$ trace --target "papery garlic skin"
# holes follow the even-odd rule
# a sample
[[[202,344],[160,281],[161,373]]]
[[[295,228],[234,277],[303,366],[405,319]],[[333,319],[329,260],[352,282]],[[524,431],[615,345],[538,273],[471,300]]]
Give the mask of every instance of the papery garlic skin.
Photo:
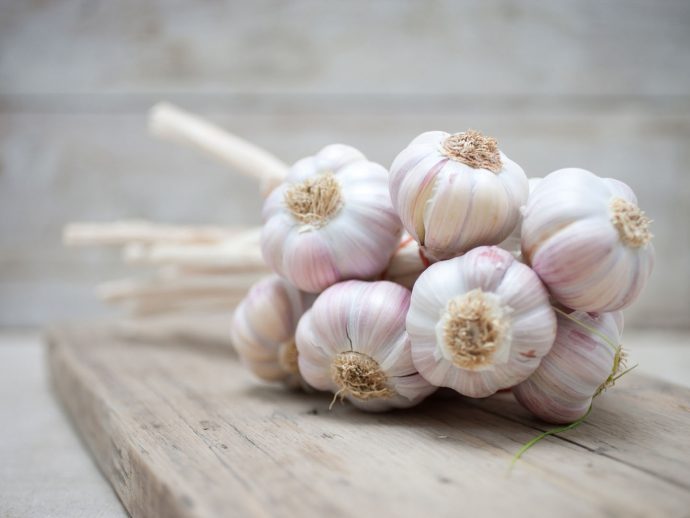
[[[577,320],[580,324],[562,315],[558,315],[558,330],[554,345],[535,372],[525,381],[513,388],[513,393],[518,401],[538,418],[551,423],[559,424],[570,423],[582,417],[588,410],[595,395],[613,373],[616,351],[611,344],[619,344],[623,326],[622,312],[593,314],[577,311],[568,315],[573,319]],[[606,343],[601,335],[607,338],[612,343]]]
[[[366,160],[362,153],[351,147],[337,144],[325,147],[317,155],[300,160],[289,171],[285,182],[275,189],[266,200],[263,209],[264,226],[261,238],[262,254],[269,266],[276,272],[304,291],[316,293],[341,280],[373,278],[384,270],[399,241],[402,226],[392,207],[387,187],[388,179],[387,171],[380,165]]]
[[[410,352],[410,341],[405,329],[405,316],[409,307],[410,291],[401,286],[387,281],[366,282],[362,281],[346,281],[330,287],[321,294],[299,323],[296,336],[300,370],[305,380],[316,389],[329,391],[348,400],[359,409],[375,412],[414,406],[435,390],[415,369]]]
[[[267,381],[281,381],[290,386],[299,386],[302,382],[297,363],[297,353],[294,336],[299,320],[315,299],[314,295],[302,292],[277,275],[273,275],[256,283],[234,311],[231,334],[233,343],[243,364],[258,377]]]
[[[405,231],[401,238],[399,246],[395,251],[390,261],[388,266],[382,275],[382,280],[389,280],[405,287],[411,289],[421,273],[430,265],[429,261],[424,255],[418,243]]]
[[[522,256],[540,277],[556,300],[569,308],[591,312],[607,312],[624,309],[637,299],[653,269],[654,251],[648,226],[650,222],[638,208],[636,196],[627,185],[615,179],[601,178],[586,170],[571,168],[556,171],[548,175],[536,186],[525,208],[522,229]]]
[[[433,264],[419,278],[414,286],[406,324],[412,345],[412,358],[421,375],[434,385],[449,387],[466,396],[485,397],[523,381],[537,368],[541,359],[551,349],[556,333],[556,319],[545,289],[536,274],[506,251],[494,246],[475,248],[463,256]]]
[[[406,230],[422,245],[427,256],[437,261],[459,255],[476,246],[496,244],[507,238],[518,223],[520,207],[526,202],[528,195],[528,182],[523,169],[497,149],[495,140],[470,130],[454,135],[440,131],[426,132],[415,138],[396,158],[391,166],[389,184],[392,202]],[[463,143],[476,153],[458,154],[458,146]]]
[[[521,243],[522,215],[520,215],[517,224],[509,236],[497,246],[511,252],[518,260],[522,260]],[[528,178],[529,191],[530,196],[536,186],[543,178],[538,177]],[[524,205],[521,209],[521,213],[524,209]]]

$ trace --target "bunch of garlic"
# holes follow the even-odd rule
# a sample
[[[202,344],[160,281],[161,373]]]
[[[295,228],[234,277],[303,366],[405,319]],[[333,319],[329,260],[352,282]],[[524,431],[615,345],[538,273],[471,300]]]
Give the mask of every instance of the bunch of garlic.
[[[300,160],[290,169],[284,182],[269,195],[263,207],[264,226],[261,239],[263,257],[272,269],[302,290],[316,293],[341,280],[373,278],[384,270],[399,242],[401,230],[400,222],[392,207],[387,186],[387,172],[382,166],[366,160],[360,152],[351,147],[337,144],[326,147],[314,156]]]
[[[425,253],[432,259],[447,259],[461,254],[476,246],[498,244],[509,236],[518,223],[520,207],[526,202],[528,194],[528,181],[521,167],[507,157],[498,149],[496,140],[472,130],[451,135],[440,131],[427,132],[418,136],[397,156],[390,169],[390,190],[392,202],[406,229],[424,249]]]
[[[519,216],[518,222],[509,236],[504,240],[498,246],[512,253],[517,258],[521,260],[522,258],[521,244],[522,224],[522,215]],[[543,178],[533,177],[528,180],[530,196],[536,186],[541,180]]]
[[[278,276],[274,275],[256,283],[235,310],[232,325],[232,340],[243,364],[258,377],[267,381],[281,381],[290,386],[298,386],[302,382],[298,367],[298,354],[295,342],[295,333],[299,320],[312,304],[315,296],[300,291]]]
[[[512,387],[519,401],[539,417],[556,423],[580,419],[591,406],[592,398],[613,381],[622,353],[618,344],[622,326],[619,313],[602,313],[629,305],[639,293],[652,267],[653,254],[646,216],[637,208],[634,194],[625,184],[581,170],[563,170],[529,181],[520,167],[501,153],[494,139],[471,130],[461,133],[427,132],[418,137],[394,160],[389,177],[354,148],[336,144],[296,163],[264,203],[263,257],[291,291],[304,297],[302,290],[316,294],[314,304],[297,320],[287,318],[289,335],[295,334],[298,370],[305,383],[370,412],[413,406],[439,387],[449,387],[467,397],[485,397]],[[268,356],[255,339],[256,358],[268,358],[276,368],[276,338]],[[242,331],[248,305],[242,305],[236,317],[236,326]],[[249,358],[249,347],[240,353]]]
[[[410,302],[410,291],[401,286],[387,281],[368,282],[348,281],[331,286],[319,296],[312,307],[300,321],[296,337],[300,371],[308,384],[320,390],[332,391],[337,397],[346,398],[359,408],[370,411],[379,411],[414,406],[436,389],[420,375],[413,364],[409,337],[405,329],[405,318]]]
[[[622,315],[618,312],[636,299],[651,273],[654,255],[648,221],[627,185],[578,169],[565,169],[528,182],[523,170],[500,151],[495,140],[473,130],[452,134],[436,131],[420,134],[395,158],[389,174],[350,146],[332,145],[288,168],[273,155],[202,120],[165,105],[154,110],[152,126],[157,133],[198,147],[260,182],[266,199],[261,244],[263,259],[277,275],[258,282],[238,306],[233,319],[233,341],[244,364],[262,379],[327,390],[363,409],[373,411],[413,406],[442,385],[468,396],[484,397],[511,386],[518,401],[543,420],[559,423],[582,421],[592,407],[592,400],[620,376]],[[127,257],[165,262],[179,273],[264,271],[251,242],[227,235],[229,229],[169,228],[163,233],[179,242],[173,249],[139,245],[152,229],[127,227],[124,237],[120,227],[88,238],[129,243]],[[110,298],[145,294],[168,300],[173,292],[187,303],[193,293],[219,295],[232,304],[248,280],[246,276],[225,284],[193,282],[170,286],[120,285],[107,289]]]

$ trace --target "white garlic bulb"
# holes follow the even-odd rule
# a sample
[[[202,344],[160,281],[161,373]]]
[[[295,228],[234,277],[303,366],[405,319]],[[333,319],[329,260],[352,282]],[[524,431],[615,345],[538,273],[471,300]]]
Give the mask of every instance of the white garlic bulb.
[[[512,253],[517,259],[521,259],[521,238],[522,216],[519,216],[518,223],[509,236],[504,240],[498,246]],[[529,179],[528,181],[530,196],[536,186],[542,179],[538,177],[534,177]],[[524,211],[524,206],[520,209]]]
[[[592,312],[609,312],[627,307],[638,297],[652,271],[654,260],[654,250],[649,229],[649,220],[638,207],[635,195],[627,185],[615,179],[601,178],[586,170],[571,168],[556,171],[548,175],[536,186],[525,208],[522,229],[522,256],[540,277],[556,300],[569,308]]]
[[[433,264],[419,278],[413,288],[410,308],[407,318],[407,328],[412,344],[412,358],[419,372],[432,384],[451,388],[466,396],[485,397],[523,381],[537,368],[542,357],[547,354],[553,343],[556,331],[556,319],[545,289],[536,274],[505,250],[493,246],[475,248],[463,256]]]
[[[382,280],[389,280],[405,287],[411,289],[421,273],[430,265],[429,261],[424,255],[418,243],[406,232],[404,232],[399,245],[392,257],[388,266],[381,276]]]
[[[234,312],[231,332],[233,343],[243,364],[258,377],[267,381],[282,381],[290,386],[298,386],[301,382],[297,359],[297,350],[294,337],[299,319],[311,305],[315,296],[300,291],[279,276],[274,275],[260,281],[253,286]]]
[[[392,207],[387,187],[387,171],[381,166],[368,160],[356,149],[343,145],[329,145],[316,155],[300,160],[289,171],[285,181],[271,193],[265,202],[263,210],[264,226],[261,237],[262,253],[269,266],[302,290],[316,293],[341,280],[373,278],[384,270],[399,241],[402,226]]]
[[[387,281],[368,282],[360,281],[348,281],[334,285],[323,292],[299,323],[296,336],[300,370],[305,380],[316,389],[331,391],[339,397],[348,399],[353,405],[368,411],[382,411],[390,409],[411,407],[436,390],[418,374],[412,362],[409,339],[405,329],[405,316],[409,307],[410,291],[401,286]]]
[[[514,395],[521,404],[542,420],[553,423],[570,423],[582,417],[588,410],[595,395],[611,383],[621,364],[621,350],[619,346],[623,325],[622,312],[593,314],[577,311],[568,316],[558,315],[558,330],[554,345],[533,374],[525,381],[513,388]]]
[[[520,207],[526,202],[528,195],[528,181],[521,167],[506,157],[498,148],[495,140],[471,129],[463,133],[451,134],[439,131],[426,132],[415,138],[396,158],[391,166],[389,183],[392,201],[406,229],[423,247],[429,257],[438,260],[457,256],[476,246],[496,244],[507,238],[518,222]]]

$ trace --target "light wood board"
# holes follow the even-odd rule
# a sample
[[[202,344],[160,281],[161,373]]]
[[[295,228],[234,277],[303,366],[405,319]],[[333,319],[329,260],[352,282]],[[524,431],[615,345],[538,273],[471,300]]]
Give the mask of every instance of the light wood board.
[[[632,373],[600,398],[588,421],[577,430],[540,442],[508,473],[511,458],[521,445],[545,427],[518,407],[509,393],[480,401],[469,401],[447,393],[438,394],[415,409],[385,414],[364,414],[343,403],[329,411],[330,395],[296,393],[256,382],[246,374],[230,351],[181,343],[141,342],[120,338],[105,326],[59,327],[48,335],[48,362],[56,392],[96,460],[133,517],[297,516],[690,516],[690,390]]]

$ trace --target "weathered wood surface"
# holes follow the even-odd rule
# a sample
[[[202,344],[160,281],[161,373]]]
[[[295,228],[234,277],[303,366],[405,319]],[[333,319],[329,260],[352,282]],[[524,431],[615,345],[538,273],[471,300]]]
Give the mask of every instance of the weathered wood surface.
[[[690,390],[632,373],[601,398],[586,424],[564,436],[547,439],[528,452],[509,475],[508,466],[515,451],[544,427],[517,407],[509,393],[474,403],[450,395],[438,395],[414,410],[375,415],[363,414],[344,404],[329,411],[330,395],[294,393],[255,382],[243,371],[232,353],[221,348],[194,348],[191,344],[140,342],[118,338],[108,327],[60,327],[49,334],[49,365],[55,390],[109,481],[132,516],[485,516],[689,516],[690,508]]]

